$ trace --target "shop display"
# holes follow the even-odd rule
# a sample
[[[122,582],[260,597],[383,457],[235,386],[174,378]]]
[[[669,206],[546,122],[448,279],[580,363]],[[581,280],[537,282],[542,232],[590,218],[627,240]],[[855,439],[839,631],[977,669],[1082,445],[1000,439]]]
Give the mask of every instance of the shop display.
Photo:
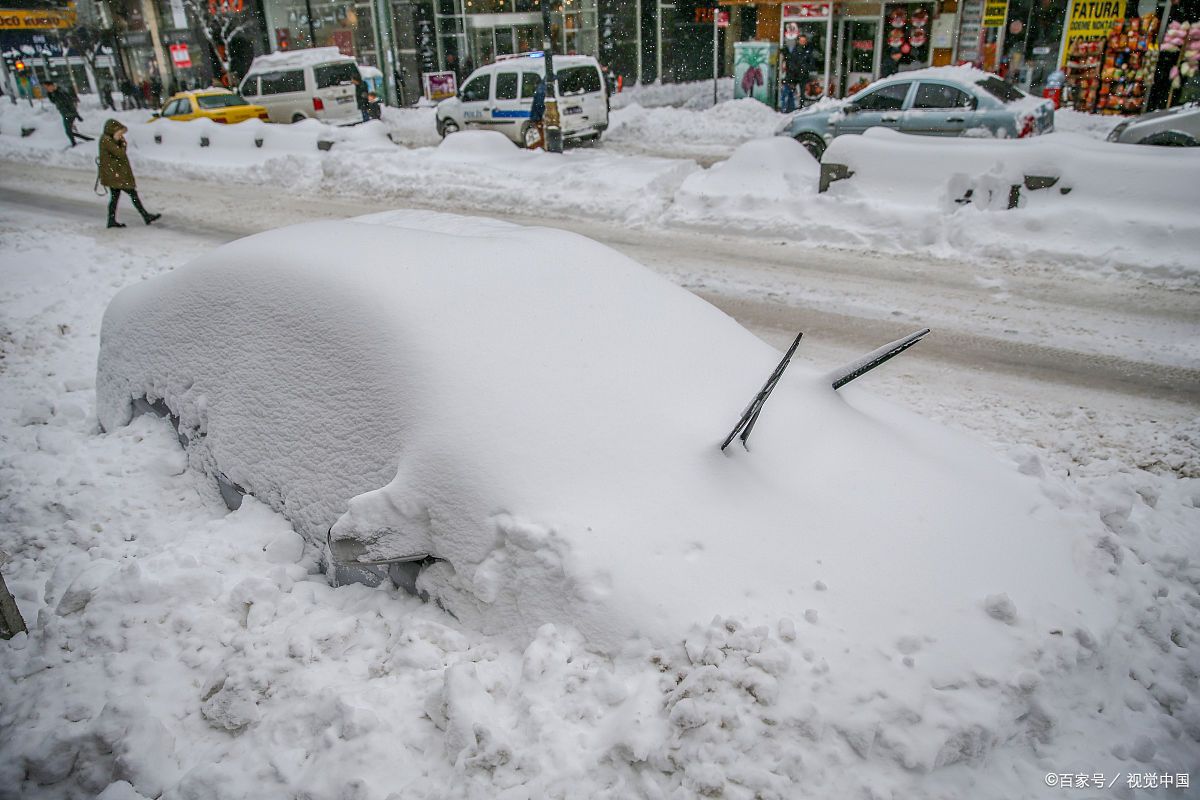
[[[929,60],[929,31],[932,16],[931,7],[924,4],[895,4],[887,7],[885,15],[889,28],[886,38],[884,55],[881,66],[881,73],[885,76],[899,71],[902,65],[917,64],[927,64]]]
[[[1171,68],[1170,75],[1172,93],[1179,91],[1187,81],[1200,71],[1200,23],[1180,22],[1176,21],[1169,24],[1162,45],[1162,51],[1178,53],[1178,62]]]
[[[1072,43],[1066,70],[1072,104],[1075,110],[1108,114],[1139,114],[1145,105],[1147,87],[1152,79],[1158,52],[1155,42],[1158,29],[1158,18],[1152,14],[1145,17],[1132,17],[1115,23],[1106,38],[1101,40],[1077,40]]]

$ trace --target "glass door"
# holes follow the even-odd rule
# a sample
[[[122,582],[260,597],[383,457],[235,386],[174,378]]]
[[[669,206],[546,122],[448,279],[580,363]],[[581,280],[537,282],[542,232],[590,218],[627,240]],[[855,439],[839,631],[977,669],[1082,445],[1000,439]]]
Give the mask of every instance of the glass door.
[[[841,66],[842,96],[846,97],[862,89],[872,81],[875,69],[877,35],[879,28],[878,19],[861,20],[850,19],[843,21],[843,62]]]
[[[509,55],[519,51],[515,50],[514,33],[513,28],[506,26],[502,27],[497,27],[493,29],[494,51],[496,56]]]

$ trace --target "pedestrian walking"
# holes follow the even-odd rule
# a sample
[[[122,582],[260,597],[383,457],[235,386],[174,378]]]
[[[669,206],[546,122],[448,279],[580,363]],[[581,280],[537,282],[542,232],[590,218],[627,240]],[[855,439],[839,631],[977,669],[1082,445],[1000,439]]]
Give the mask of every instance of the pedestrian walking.
[[[367,111],[367,115],[370,120],[382,120],[382,105],[378,96],[375,92],[368,93]]]
[[[110,83],[102,81],[100,89],[100,97],[102,104],[102,108],[116,111],[116,109],[112,93],[112,87]]]
[[[125,137],[127,128],[115,119],[110,119],[105,123],[104,132],[99,144],[98,170],[97,183],[107,188],[110,192],[107,223],[107,228],[124,228],[124,224],[117,221],[116,214],[121,192],[128,193],[135,208],[141,215],[144,221],[148,225],[161,218],[161,214],[151,213],[144,208],[136,189],[136,182],[126,153],[127,145]]]
[[[368,90],[360,74],[356,72],[352,79],[355,89],[355,102],[362,116],[362,122],[366,122],[370,119],[368,111]]]
[[[781,82],[780,109],[783,113],[790,113],[796,110],[798,105],[803,106],[805,102],[805,90],[816,62],[816,50],[810,43],[806,34],[800,32],[798,24],[788,23],[785,33],[785,43],[779,54],[781,64],[780,69]]]
[[[56,107],[62,118],[64,129],[72,148],[77,144],[77,140],[92,141],[93,137],[82,134],[75,130],[75,122],[82,119],[78,112],[77,107],[78,100],[70,90],[65,87],[60,87],[54,80],[47,80],[44,85],[47,92],[47,97]]]

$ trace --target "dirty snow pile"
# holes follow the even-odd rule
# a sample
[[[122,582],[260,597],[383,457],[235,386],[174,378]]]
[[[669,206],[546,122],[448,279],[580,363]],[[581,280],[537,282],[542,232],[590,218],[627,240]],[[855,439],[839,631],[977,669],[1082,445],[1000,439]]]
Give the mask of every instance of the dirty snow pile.
[[[612,111],[610,118],[610,127],[603,138],[607,146],[631,152],[643,152],[697,158],[725,158],[739,145],[752,139],[771,138],[783,117],[768,106],[751,98],[726,101],[699,109],[665,106],[646,108],[634,103]]]
[[[1200,775],[1197,530],[1200,481],[1104,461],[1068,473],[1030,446],[996,454],[853,387],[836,394],[794,364],[766,406],[747,451],[719,454],[718,441],[779,357],[716,312],[643,274],[635,264],[564,234],[422,215],[347,222],[251,238],[228,248],[236,307],[249,312],[288,271],[278,253],[296,251],[295,283],[253,333],[290,330],[297,341],[277,341],[284,361],[323,343],[305,330],[347,343],[346,369],[415,401],[390,422],[402,433],[390,483],[343,517],[351,535],[380,529],[359,523],[388,516],[398,543],[427,534],[462,571],[453,601],[525,603],[520,625],[490,633],[387,585],[330,587],[317,568],[322,553],[287,521],[306,507],[286,500],[292,485],[262,486],[232,514],[219,501],[202,450],[233,470],[248,449],[282,447],[270,438],[235,440],[257,418],[264,434],[302,407],[319,408],[326,383],[298,377],[266,401],[244,397],[239,421],[222,391],[244,376],[282,376],[248,338],[214,357],[223,333],[181,317],[194,335],[163,329],[177,356],[158,384],[207,427],[184,452],[169,422],[144,415],[100,433],[92,389],[103,306],[124,285],[117,309],[171,286],[198,298],[205,289],[189,273],[230,274],[215,258],[159,279],[194,247],[168,230],[83,233],[51,219],[15,213],[1,222],[0,545],[14,558],[3,570],[31,630],[0,646],[0,798],[365,798],[720,797],[1011,798],[1063,796],[1044,775],[1065,772],[1121,778],[1113,797],[1144,796],[1122,788],[1129,773]],[[418,295],[395,306],[384,330],[408,348],[385,363],[355,362],[388,346],[352,338],[366,322],[338,313],[352,299],[377,320],[398,286]],[[418,243],[439,241],[449,228],[464,234],[454,245],[491,254],[448,269],[422,261]],[[585,637],[590,615],[610,614],[609,631],[657,619],[657,630],[606,644]],[[549,272],[536,245],[569,245],[580,263]],[[327,287],[328,311],[302,320],[303,290]],[[335,235],[350,243],[356,258],[319,259]],[[455,306],[418,307],[459,280]],[[503,291],[534,294],[509,308],[487,307]],[[490,364],[482,357],[517,342],[530,348]],[[168,344],[129,339],[148,354]],[[367,438],[341,445],[373,452]]]

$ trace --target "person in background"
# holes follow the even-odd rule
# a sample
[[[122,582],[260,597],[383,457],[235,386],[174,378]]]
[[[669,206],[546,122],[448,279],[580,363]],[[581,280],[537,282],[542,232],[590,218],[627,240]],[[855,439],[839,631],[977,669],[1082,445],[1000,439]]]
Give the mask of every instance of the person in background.
[[[70,90],[65,87],[59,87],[54,80],[47,80],[44,85],[47,92],[47,97],[56,107],[62,118],[64,129],[72,147],[77,144],[77,140],[92,141],[93,137],[82,134],[75,130],[75,120],[83,121],[77,110],[78,100]]]
[[[100,86],[100,97],[102,104],[102,109],[107,109],[116,111],[115,103],[112,94],[112,85],[105,80]]]
[[[445,53],[445,70],[454,73],[456,81],[456,86],[461,87],[464,76],[456,53],[452,51]]]
[[[533,95],[529,119],[530,131],[536,132],[536,140],[530,140],[527,135],[526,146],[530,149],[545,149],[545,136],[544,121],[546,84],[543,77],[539,82]]]
[[[780,109],[781,113],[793,113],[798,105],[802,106],[805,101],[805,88],[809,81],[816,60],[815,49],[809,42],[807,35],[799,31],[799,26],[790,22],[785,32],[785,43],[779,53],[781,82]]]
[[[115,119],[110,119],[105,123],[104,131],[99,144],[98,173],[97,182],[110,190],[107,224],[107,228],[122,228],[126,226],[116,220],[116,213],[121,191],[129,194],[135,208],[141,215],[147,226],[159,219],[162,215],[148,212],[142,204],[136,189],[136,182],[126,153],[127,143],[125,139],[127,128]]]
[[[375,92],[368,93],[366,112],[369,120],[382,120],[382,105],[378,96]]]
[[[352,79],[355,89],[355,99],[356,105],[362,116],[362,122],[366,122],[370,119],[368,111],[368,90],[360,74],[356,71]]]

